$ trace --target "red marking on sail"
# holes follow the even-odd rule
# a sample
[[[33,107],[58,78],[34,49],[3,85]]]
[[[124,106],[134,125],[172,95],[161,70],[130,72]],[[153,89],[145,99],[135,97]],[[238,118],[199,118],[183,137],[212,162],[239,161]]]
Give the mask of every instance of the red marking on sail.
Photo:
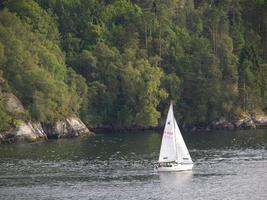
[[[173,132],[165,131],[164,134],[166,136],[172,136],[173,134]]]

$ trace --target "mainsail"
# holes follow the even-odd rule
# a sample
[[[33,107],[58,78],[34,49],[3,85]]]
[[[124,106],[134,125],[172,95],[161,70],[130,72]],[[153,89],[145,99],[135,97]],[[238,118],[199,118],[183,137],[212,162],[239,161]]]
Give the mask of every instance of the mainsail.
[[[192,163],[192,161],[187,148],[184,141],[174,116],[173,110],[173,106],[171,103],[168,113],[167,119],[165,125],[164,132],[162,140],[159,158],[159,162],[175,162],[173,161],[180,163]]]
[[[159,162],[169,162],[176,161],[177,158],[176,153],[176,146],[174,130],[174,118],[172,104],[171,104],[168,112],[167,119],[165,125],[162,141],[161,146],[159,158]]]

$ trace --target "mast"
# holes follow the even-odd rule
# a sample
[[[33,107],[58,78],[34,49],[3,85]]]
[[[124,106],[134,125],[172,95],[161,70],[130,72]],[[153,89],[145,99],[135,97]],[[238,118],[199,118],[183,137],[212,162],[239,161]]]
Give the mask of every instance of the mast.
[[[178,158],[177,145],[177,136],[175,127],[175,123],[176,119],[175,121],[174,110],[173,113],[173,123],[174,137],[175,150],[176,160],[174,161],[178,162]],[[173,103],[172,102],[174,101],[171,101],[172,109],[173,111]]]

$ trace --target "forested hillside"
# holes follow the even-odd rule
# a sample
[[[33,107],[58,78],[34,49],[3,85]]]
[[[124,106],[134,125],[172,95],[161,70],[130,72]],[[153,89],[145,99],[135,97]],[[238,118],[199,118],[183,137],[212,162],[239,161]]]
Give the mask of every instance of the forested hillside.
[[[3,0],[0,5],[0,132],[14,126],[15,120],[19,118],[53,124],[55,121],[74,114],[78,115],[90,126],[107,126],[119,128],[156,126],[165,115],[170,100],[174,101],[177,119],[184,124],[205,124],[221,118],[231,119],[243,113],[267,112],[267,0],[123,0]],[[4,104],[4,94],[12,92],[22,101],[28,115],[15,115],[8,112]]]

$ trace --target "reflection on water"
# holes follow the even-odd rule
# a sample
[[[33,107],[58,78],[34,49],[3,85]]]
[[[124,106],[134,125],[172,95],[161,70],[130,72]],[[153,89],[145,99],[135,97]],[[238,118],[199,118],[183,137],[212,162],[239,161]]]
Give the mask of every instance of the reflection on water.
[[[187,191],[187,187],[191,184],[192,184],[193,172],[191,171],[185,171],[183,172],[178,172],[164,173],[160,173],[159,175],[161,188],[165,191],[164,198],[169,199],[175,199],[178,197],[181,199],[190,199],[190,196],[184,191]]]
[[[183,188],[184,185],[189,184],[190,184],[191,181],[193,176],[193,172],[191,171],[182,171],[180,172],[172,172],[168,173],[168,172],[163,173],[159,173],[160,183],[161,183],[163,187],[165,187],[169,189]]]
[[[266,199],[267,171],[267,130],[248,131],[197,133],[185,133],[184,137],[194,163],[193,171],[166,173],[158,173],[154,171],[154,165],[158,158],[161,139],[161,133],[98,134],[95,138],[80,138],[68,140],[55,140],[31,144],[13,145],[0,145],[0,199],[132,199],[241,199]]]

